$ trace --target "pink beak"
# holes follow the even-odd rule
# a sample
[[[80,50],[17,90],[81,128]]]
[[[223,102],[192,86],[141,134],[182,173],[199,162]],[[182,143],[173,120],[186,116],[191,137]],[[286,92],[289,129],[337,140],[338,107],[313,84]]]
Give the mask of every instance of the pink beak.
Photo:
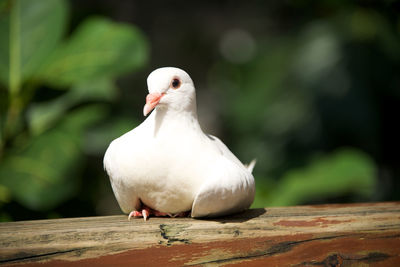
[[[160,101],[163,95],[165,94],[155,93],[151,93],[146,96],[146,103],[144,107],[143,112],[144,116],[147,116],[157,105]]]

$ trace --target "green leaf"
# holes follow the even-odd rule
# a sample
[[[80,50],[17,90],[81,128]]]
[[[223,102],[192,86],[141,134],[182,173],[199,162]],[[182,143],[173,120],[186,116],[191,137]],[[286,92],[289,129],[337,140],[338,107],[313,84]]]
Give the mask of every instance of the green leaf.
[[[87,81],[103,78],[112,78],[118,75],[135,69],[142,66],[148,60],[148,45],[144,36],[135,26],[112,22],[104,18],[91,18],[84,21],[68,41],[58,49],[54,53],[43,67],[37,72],[37,77],[44,80],[48,84],[58,87],[64,87]]]
[[[312,161],[310,165],[302,169],[290,171],[284,176],[269,198],[269,203],[263,203],[269,206],[277,206],[296,205],[317,199],[321,199],[342,196],[345,194],[351,194],[360,196],[365,198],[370,196],[373,192],[376,181],[377,169],[375,164],[368,155],[355,149],[341,149],[328,156],[322,157]]]
[[[30,131],[35,135],[40,134],[51,127],[66,114],[68,110],[80,103],[90,101],[110,101],[115,98],[117,89],[111,80],[105,79],[100,79],[95,81],[82,83],[73,87],[63,95],[53,100],[39,103],[33,103],[28,109],[27,114]]]
[[[0,184],[8,188],[12,192],[12,197],[25,206],[34,210],[48,210],[56,206],[74,195],[79,184],[77,177],[82,169],[84,161],[81,149],[82,136],[87,127],[105,116],[104,106],[90,106],[90,107],[78,109],[65,118],[60,124],[48,131],[36,137],[32,138],[29,144],[21,150],[10,153],[0,164]]]
[[[19,8],[13,18],[16,25],[12,40],[12,46],[16,49],[17,69],[21,76],[21,82],[29,78],[45,59],[52,50],[56,47],[62,36],[65,30],[68,10],[68,6],[66,2],[62,0],[43,0],[39,1],[23,0],[9,1],[6,7],[2,6],[2,13],[0,16],[0,81],[5,85],[9,85],[10,49],[10,13],[19,3]]]

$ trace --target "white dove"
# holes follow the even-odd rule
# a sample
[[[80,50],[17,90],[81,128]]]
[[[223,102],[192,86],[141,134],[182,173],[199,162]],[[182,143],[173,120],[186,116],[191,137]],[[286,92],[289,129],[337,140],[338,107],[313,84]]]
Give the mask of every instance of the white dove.
[[[230,150],[217,137],[203,133],[197,117],[195,89],[193,82],[189,75],[181,69],[170,67],[155,69],[148,77],[147,81],[149,93],[146,98],[146,102],[143,112],[145,116],[155,108],[154,112],[140,125],[111,142],[104,156],[104,167],[109,176],[114,193],[122,211],[129,214],[128,219],[132,217],[143,217],[145,221],[149,215],[162,216],[181,216],[188,215],[191,210],[191,217],[214,217],[239,212],[249,208],[254,199],[255,191],[255,184],[252,170],[256,161],[252,161],[248,166],[244,166]]]

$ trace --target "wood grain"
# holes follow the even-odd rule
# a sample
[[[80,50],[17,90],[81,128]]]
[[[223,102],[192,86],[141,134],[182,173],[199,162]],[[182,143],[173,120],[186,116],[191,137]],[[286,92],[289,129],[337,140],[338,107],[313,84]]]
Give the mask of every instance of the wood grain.
[[[140,219],[128,221],[126,216],[97,217],[0,223],[0,264],[12,266],[109,266],[180,266],[184,265],[231,266],[241,264],[247,266],[400,266],[400,202],[395,202],[381,203],[326,205],[257,209],[249,210],[243,213],[218,219],[164,218],[151,218],[146,222]]]

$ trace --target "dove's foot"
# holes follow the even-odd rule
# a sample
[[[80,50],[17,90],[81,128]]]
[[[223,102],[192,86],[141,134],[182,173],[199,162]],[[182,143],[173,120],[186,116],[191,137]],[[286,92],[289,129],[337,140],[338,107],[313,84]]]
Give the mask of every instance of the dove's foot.
[[[129,220],[133,217],[143,217],[144,221],[146,221],[150,214],[150,209],[146,207],[145,208],[141,210],[143,211],[134,211],[130,212],[130,214],[128,216],[128,220]]]
[[[168,216],[173,218],[180,217],[187,217],[190,215],[190,211],[181,212],[176,214],[167,213],[165,212],[161,212],[150,208],[145,205],[144,204],[141,211],[133,211],[128,215],[128,219],[129,221],[132,217],[136,218],[140,218],[143,217],[144,221],[147,221],[147,218],[151,216],[149,215],[153,215],[156,217],[166,217]]]

